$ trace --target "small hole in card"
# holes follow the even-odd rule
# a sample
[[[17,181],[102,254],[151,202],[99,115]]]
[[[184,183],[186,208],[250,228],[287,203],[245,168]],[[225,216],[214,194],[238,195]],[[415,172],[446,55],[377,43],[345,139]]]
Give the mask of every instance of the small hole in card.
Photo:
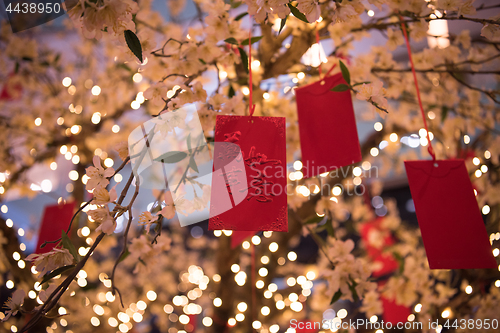
[[[320,85],[324,85],[325,83],[324,79],[323,81],[322,79],[320,82]]]
[[[436,162],[434,163],[434,167],[438,168],[436,167],[438,167],[438,163]]]

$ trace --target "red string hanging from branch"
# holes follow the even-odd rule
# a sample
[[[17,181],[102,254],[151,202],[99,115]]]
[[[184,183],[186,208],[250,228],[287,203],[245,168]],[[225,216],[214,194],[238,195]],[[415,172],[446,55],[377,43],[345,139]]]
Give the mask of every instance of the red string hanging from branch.
[[[427,123],[425,113],[422,102],[416,74],[415,67],[412,59],[412,55],[405,23],[400,15],[400,22],[403,32],[407,49],[408,54],[412,72],[417,96],[418,102],[426,131],[427,138],[428,142],[428,153],[432,156],[433,160],[436,160],[435,154],[432,145],[430,137]]]
[[[248,63],[249,77],[249,115],[252,117],[255,109],[255,105],[253,103],[253,93],[252,72],[252,39],[252,19],[250,15],[249,41],[249,54],[248,59],[249,59]]]

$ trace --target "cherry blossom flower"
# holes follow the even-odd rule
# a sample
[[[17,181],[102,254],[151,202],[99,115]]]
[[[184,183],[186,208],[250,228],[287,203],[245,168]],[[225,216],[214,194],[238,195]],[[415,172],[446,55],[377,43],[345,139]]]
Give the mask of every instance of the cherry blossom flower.
[[[9,297],[7,301],[5,302],[4,307],[5,307],[9,309],[5,311],[6,316],[1,320],[4,321],[8,320],[11,316],[15,316],[21,309],[22,304],[23,305],[26,294],[23,289],[17,289],[12,295],[12,297]]]
[[[385,94],[385,90],[383,87],[383,81],[376,81],[369,84],[363,84],[356,95],[356,99],[363,100],[375,103],[380,107],[387,110],[388,104],[387,100],[384,96]],[[372,109],[380,110],[372,105]],[[378,112],[383,116],[384,116],[384,113]]]
[[[52,294],[57,287],[59,285],[55,284],[50,284],[48,288],[45,289],[40,291],[38,296],[42,302],[43,302],[47,301],[48,297]]]
[[[318,2],[313,0],[298,0],[297,3],[297,9],[306,16],[307,20],[312,23],[319,19],[321,12],[320,7]]]
[[[151,225],[158,222],[158,216],[153,216],[150,211],[145,211],[139,215],[139,223],[140,225],[144,225],[146,229],[146,232],[149,233]]]
[[[156,106],[160,106],[164,104],[164,100],[162,99],[166,98],[167,93],[169,89],[167,85],[165,83],[161,82],[157,82],[144,91],[143,95],[145,99],[149,100],[153,104]]]
[[[63,248],[53,248],[52,250],[46,253],[40,254],[31,254],[25,259],[28,261],[33,261],[36,270],[40,273],[38,277],[42,277],[47,273],[56,269],[63,266],[70,265],[74,262],[74,258],[67,249]]]
[[[103,187],[108,186],[109,182],[108,178],[113,176],[114,172],[114,168],[110,168],[104,169],[101,165],[101,160],[99,156],[95,155],[93,158],[93,162],[94,166],[91,166],[86,169],[86,175],[90,178],[87,180],[86,189],[91,190],[95,188],[99,185]]]
[[[116,222],[114,218],[108,214],[107,216],[96,229],[96,231],[101,231],[108,235],[109,235],[113,234],[116,228]]]
[[[123,160],[124,160],[129,156],[128,143],[127,141],[122,141],[115,145],[114,149],[118,152],[119,157]]]
[[[111,189],[111,191],[106,190],[106,188],[100,185],[99,185],[94,189],[93,194],[94,199],[93,202],[98,205],[105,205],[113,202],[116,201],[117,197],[116,186]]]

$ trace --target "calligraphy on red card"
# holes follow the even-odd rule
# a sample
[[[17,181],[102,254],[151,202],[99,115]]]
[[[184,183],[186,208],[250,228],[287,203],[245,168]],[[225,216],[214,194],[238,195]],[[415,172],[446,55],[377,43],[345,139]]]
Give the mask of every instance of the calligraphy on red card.
[[[286,162],[286,150],[285,118],[279,117],[221,116],[217,116],[215,132],[214,161],[214,171],[212,177],[212,187],[209,226],[209,230],[266,231],[287,231]]]

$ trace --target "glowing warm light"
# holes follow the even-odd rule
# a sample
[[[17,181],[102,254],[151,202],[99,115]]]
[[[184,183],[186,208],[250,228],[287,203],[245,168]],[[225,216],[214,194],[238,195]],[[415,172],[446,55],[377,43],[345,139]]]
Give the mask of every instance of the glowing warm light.
[[[414,311],[418,313],[420,312],[422,308],[422,304],[418,303],[420,304],[415,305],[414,310],[416,310]]]
[[[484,156],[486,159],[490,159],[491,157],[491,152],[487,150],[484,152]]]
[[[380,122],[376,122],[374,125],[374,129],[377,131],[381,131],[383,128],[383,124]]]
[[[471,285],[467,285],[469,286],[466,286],[465,291],[467,294],[471,294],[473,291],[473,289]]]
[[[482,208],[482,213],[485,215],[489,214],[490,210],[490,207],[488,205],[484,205]]]
[[[65,77],[62,81],[62,85],[65,87],[69,87],[71,85],[72,81],[73,80],[69,77]]]
[[[69,178],[74,181],[78,180],[79,176],[78,172],[75,170],[73,170],[69,172]]]
[[[142,81],[143,77],[140,73],[135,73],[132,78],[135,83],[138,83]]]
[[[153,290],[151,290],[147,292],[146,297],[151,301],[155,301],[157,297],[156,291],[155,293]]]
[[[255,235],[256,236],[253,236],[251,240],[254,245],[259,245],[261,242],[261,238],[259,236]]]
[[[441,48],[445,48],[449,46],[450,42],[448,38],[449,33],[448,28],[448,24],[446,20],[438,20],[434,19],[429,22],[428,35],[427,39],[429,47],[434,48],[436,47]]]
[[[266,306],[265,306],[261,308],[261,314],[265,316],[268,316],[270,313],[270,308]]]
[[[338,186],[335,186],[332,190],[332,194],[335,196],[339,196],[342,192],[342,188]]]
[[[321,63],[325,63],[327,62],[327,58],[324,50],[321,44],[315,43],[310,47],[302,57],[301,62],[305,64],[307,66],[318,67]]]
[[[138,101],[135,100],[131,102],[131,108],[135,110],[139,109],[141,105]]]
[[[370,320],[371,323],[374,323],[378,321],[378,317],[376,315],[372,315],[374,316],[371,316],[369,320]]]
[[[79,133],[81,130],[81,126],[77,125],[73,125],[70,129],[70,132],[75,135]]]
[[[303,165],[301,161],[300,160],[296,160],[293,164],[293,168],[298,171],[302,169]]]
[[[209,327],[213,324],[213,320],[209,317],[204,317],[202,321],[202,323],[205,327]]]
[[[233,264],[231,267],[231,271],[234,273],[235,273],[239,272],[240,268],[241,267],[237,264]]]
[[[296,252],[290,251],[287,256],[290,261],[295,261],[297,258],[297,254],[295,253]]]
[[[269,246],[269,250],[274,253],[275,252],[278,250],[278,244],[276,242],[272,242]]]
[[[114,164],[114,161],[110,158],[106,158],[104,161],[104,165],[109,168],[110,166],[111,168]]]
[[[468,135],[464,135],[463,139],[465,144],[469,144],[470,142],[470,137]]]
[[[222,305],[222,300],[219,298],[215,298],[213,301],[214,306],[219,307]]]
[[[250,92],[248,87],[245,86],[244,88],[243,86],[241,90],[242,92],[245,96],[249,95],[249,91]]]
[[[91,91],[92,95],[97,96],[101,93],[101,88],[98,86],[96,85],[92,87]]]
[[[395,133],[391,133],[389,138],[391,142],[396,142],[398,139],[398,135]]]
[[[379,155],[379,151],[376,147],[373,147],[372,149],[371,147],[370,154],[375,157]]]
[[[347,317],[348,312],[347,311],[346,309],[340,309],[337,313],[337,317],[341,318],[339,319],[345,319],[343,318]]]
[[[38,117],[39,118],[36,118],[34,122],[36,126],[40,126],[42,123],[42,119]]]
[[[375,14],[373,10],[368,10],[367,13],[368,16],[373,17],[374,15]]]

